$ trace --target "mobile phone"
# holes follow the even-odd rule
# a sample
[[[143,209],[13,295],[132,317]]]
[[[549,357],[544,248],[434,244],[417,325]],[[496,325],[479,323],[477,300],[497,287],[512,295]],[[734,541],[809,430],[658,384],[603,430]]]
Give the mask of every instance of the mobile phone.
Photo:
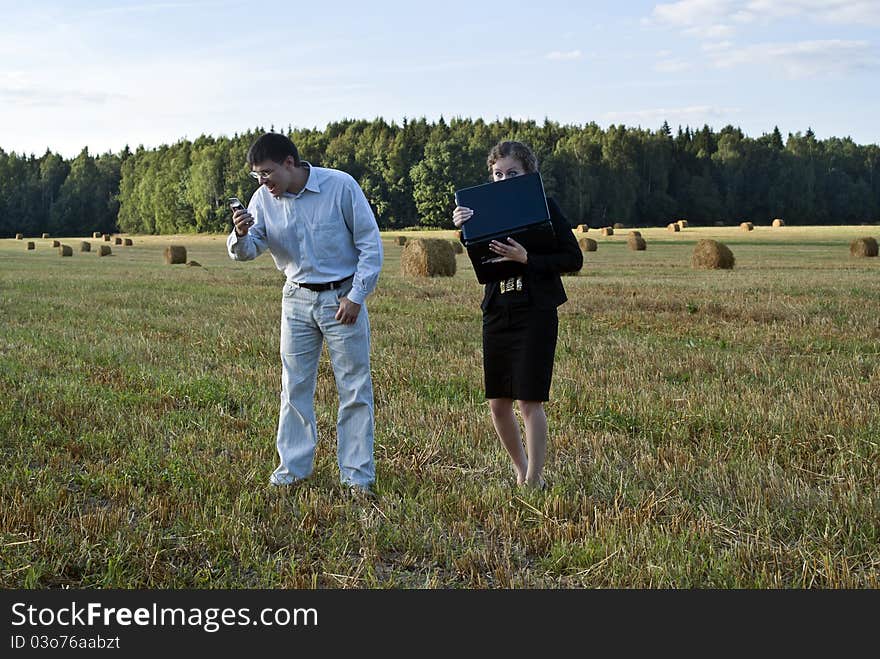
[[[246,208],[240,200],[236,197],[230,197],[228,200],[230,207],[233,211],[240,210],[246,210]]]

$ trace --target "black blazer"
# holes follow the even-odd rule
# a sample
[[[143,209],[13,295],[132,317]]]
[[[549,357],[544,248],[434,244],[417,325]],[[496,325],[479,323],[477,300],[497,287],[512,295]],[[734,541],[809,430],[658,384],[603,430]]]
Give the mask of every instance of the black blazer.
[[[568,222],[558,205],[553,198],[548,196],[547,200],[550,217],[556,236],[556,249],[549,253],[528,253],[528,263],[521,267],[521,273],[524,278],[526,292],[529,296],[530,304],[537,308],[546,309],[554,309],[568,300],[560,276],[560,272],[574,272],[580,270],[583,264],[583,254]],[[499,293],[499,283],[493,280],[485,285],[481,308],[484,312]]]

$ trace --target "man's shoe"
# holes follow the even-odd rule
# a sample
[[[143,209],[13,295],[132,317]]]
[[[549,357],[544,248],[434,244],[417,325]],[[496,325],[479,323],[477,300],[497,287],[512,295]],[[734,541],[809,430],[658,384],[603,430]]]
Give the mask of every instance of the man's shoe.
[[[361,500],[365,499],[374,500],[376,496],[375,494],[368,485],[348,484],[348,493],[352,498]]]

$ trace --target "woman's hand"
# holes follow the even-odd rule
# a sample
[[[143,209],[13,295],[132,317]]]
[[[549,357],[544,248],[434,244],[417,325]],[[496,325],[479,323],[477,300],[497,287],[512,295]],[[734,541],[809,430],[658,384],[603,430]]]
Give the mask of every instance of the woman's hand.
[[[453,216],[453,222],[457,229],[459,228],[472,217],[473,213],[472,209],[465,207],[458,206],[454,209]]]
[[[508,236],[507,244],[494,240],[490,242],[489,247],[491,251],[499,255],[499,257],[491,260],[493,262],[515,261],[526,265],[528,261],[528,254],[525,248]]]

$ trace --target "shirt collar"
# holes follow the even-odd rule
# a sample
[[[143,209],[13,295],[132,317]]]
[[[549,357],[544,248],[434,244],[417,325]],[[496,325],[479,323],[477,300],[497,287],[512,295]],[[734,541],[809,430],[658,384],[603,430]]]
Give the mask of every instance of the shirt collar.
[[[309,161],[301,160],[301,165],[308,167],[308,178],[303,188],[299,193],[295,194],[286,191],[283,195],[295,198],[299,198],[307,190],[316,193],[320,193],[320,188],[314,168]]]

